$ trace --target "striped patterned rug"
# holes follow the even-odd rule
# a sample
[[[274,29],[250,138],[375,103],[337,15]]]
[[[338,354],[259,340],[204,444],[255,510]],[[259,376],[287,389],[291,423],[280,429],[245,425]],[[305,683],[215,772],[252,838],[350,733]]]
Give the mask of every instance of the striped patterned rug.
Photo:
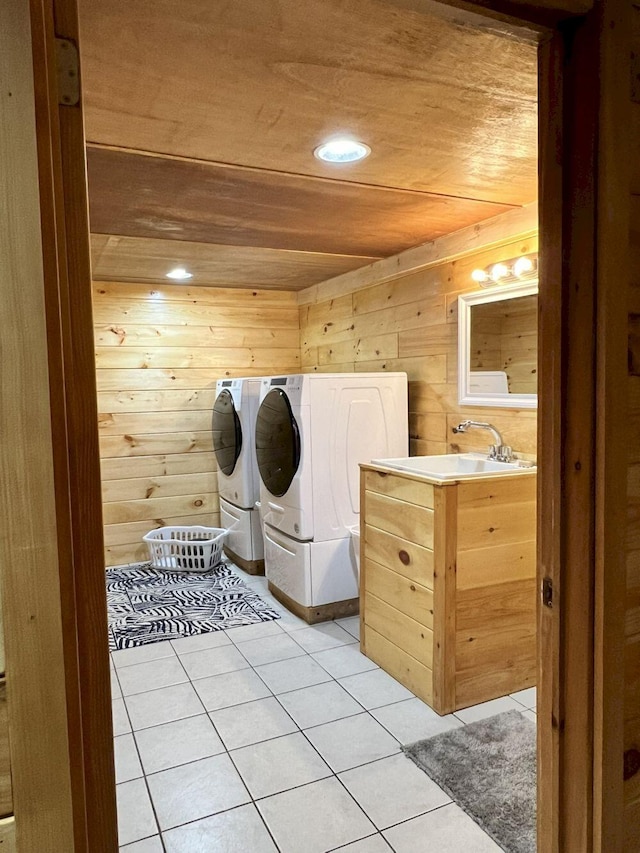
[[[279,614],[252,589],[245,584],[230,564],[223,563],[207,573],[172,572],[153,569],[149,563],[142,563],[109,568],[106,571],[110,650],[116,650],[225,629],[279,618]]]

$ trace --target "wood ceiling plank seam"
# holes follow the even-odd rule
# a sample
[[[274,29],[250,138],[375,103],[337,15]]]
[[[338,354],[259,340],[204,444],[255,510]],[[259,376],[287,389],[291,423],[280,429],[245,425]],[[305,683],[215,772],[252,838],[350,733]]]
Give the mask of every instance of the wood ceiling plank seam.
[[[121,235],[114,238],[99,234],[92,234],[93,260],[92,276],[94,281],[144,283],[175,288],[165,294],[176,293],[182,288],[187,292],[194,287],[220,287],[246,290],[259,288],[290,292],[370,263],[381,257],[372,255],[358,256],[254,247],[235,247],[216,244],[142,237],[126,237]],[[185,266],[194,276],[189,284],[169,285],[166,274],[175,266]],[[115,240],[115,244],[105,245],[105,240]]]
[[[116,296],[126,295],[128,300],[148,301],[151,296],[161,296],[165,303],[209,304],[236,306],[246,301],[269,305],[281,303],[293,307],[297,306],[297,297],[289,291],[280,291],[242,290],[212,286],[197,286],[193,291],[191,285],[175,285],[165,281],[147,291],[146,283],[131,282],[133,283],[112,282],[108,280],[94,282],[92,287],[94,300],[104,301]],[[123,284],[130,284],[125,288]]]
[[[156,238],[140,237],[132,238],[125,235],[104,234],[93,230],[90,236],[98,241],[98,248],[102,250],[102,242],[112,243],[111,247],[105,244],[105,248],[119,249],[121,243],[135,239],[137,245],[141,247],[147,245],[151,250],[155,247],[151,244],[161,243],[163,247],[167,247],[167,241]],[[300,250],[282,249],[272,250],[259,246],[244,246],[243,248],[247,253],[267,254],[271,251],[276,252],[284,257],[289,255],[295,258],[299,255],[304,256],[312,256],[316,255],[322,260],[327,254],[308,249]],[[232,248],[225,244],[217,244],[209,242],[204,242],[181,240],[172,240],[168,245],[172,247],[176,244],[183,245],[191,250],[210,252],[224,251]],[[383,256],[356,256],[349,254],[340,255],[336,253],[331,257],[342,258],[350,258],[357,257],[375,259],[379,259]]]
[[[407,194],[426,195],[437,197],[459,199],[463,201],[474,201],[502,206],[507,209],[524,206],[525,203],[507,202],[467,195],[459,195],[425,188],[421,189],[399,185],[393,185],[363,181],[340,179],[326,175],[316,175],[306,172],[297,172],[225,162],[218,160],[210,160],[120,146],[107,145],[87,139],[86,147],[89,149],[141,156],[153,159],[165,160],[198,165],[205,167],[211,166],[236,171],[280,176],[284,178],[301,179],[340,186],[347,185],[352,185],[360,188],[394,192],[400,191]]]
[[[91,221],[94,231],[104,234],[117,233],[135,237],[157,237],[162,234],[163,239],[278,249],[310,250],[321,253],[364,256],[386,256],[438,238],[465,225],[470,226],[503,212],[503,205],[426,194],[415,196],[402,190],[390,191],[341,183],[329,194],[311,189],[306,179],[275,184],[261,176],[257,182],[244,171],[235,173],[237,180],[232,181],[213,167],[192,166],[164,160],[160,170],[157,160],[89,148],[88,166]]]

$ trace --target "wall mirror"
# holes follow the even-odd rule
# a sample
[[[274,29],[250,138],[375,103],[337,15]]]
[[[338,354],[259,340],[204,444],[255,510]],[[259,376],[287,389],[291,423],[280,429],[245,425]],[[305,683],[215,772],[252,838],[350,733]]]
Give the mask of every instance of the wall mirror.
[[[537,408],[537,321],[538,281],[508,285],[498,285],[490,289],[461,295],[458,299],[458,341],[459,375],[458,379],[459,403],[465,405],[519,408]]]

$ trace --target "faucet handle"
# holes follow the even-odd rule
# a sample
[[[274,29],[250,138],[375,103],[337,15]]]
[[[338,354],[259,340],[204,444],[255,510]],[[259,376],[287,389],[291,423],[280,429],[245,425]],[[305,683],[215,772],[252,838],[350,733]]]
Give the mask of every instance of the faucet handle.
[[[508,463],[512,461],[514,457],[511,447],[506,445],[491,445],[489,449],[489,458],[499,462],[503,462]]]

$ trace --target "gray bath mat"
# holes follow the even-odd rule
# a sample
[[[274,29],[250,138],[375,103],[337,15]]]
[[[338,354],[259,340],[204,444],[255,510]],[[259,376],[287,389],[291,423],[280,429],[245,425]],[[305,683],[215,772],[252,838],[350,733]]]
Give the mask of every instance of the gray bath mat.
[[[404,747],[405,754],[431,778],[508,853],[536,853],[536,725],[515,709]]]

